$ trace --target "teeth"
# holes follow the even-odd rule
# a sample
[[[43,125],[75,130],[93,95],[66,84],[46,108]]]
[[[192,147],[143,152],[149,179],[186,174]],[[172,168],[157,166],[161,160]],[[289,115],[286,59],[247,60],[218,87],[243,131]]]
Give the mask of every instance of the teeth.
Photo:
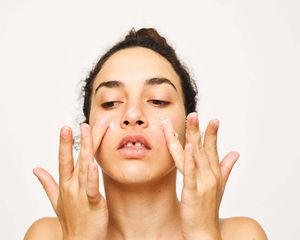
[[[138,142],[137,141],[134,145],[132,142],[128,142],[125,146],[126,147],[133,147],[131,146],[139,147],[143,147],[144,145],[142,143]]]
[[[133,143],[131,142],[128,143],[124,146],[128,147],[132,147],[133,145]]]

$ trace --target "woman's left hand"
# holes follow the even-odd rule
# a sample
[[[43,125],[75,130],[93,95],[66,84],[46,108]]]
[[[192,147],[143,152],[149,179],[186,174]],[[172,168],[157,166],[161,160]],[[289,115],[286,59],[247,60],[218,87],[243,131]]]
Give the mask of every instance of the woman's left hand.
[[[183,185],[180,208],[180,213],[182,233],[186,240],[194,240],[198,239],[209,240],[221,240],[221,235],[219,223],[219,209],[221,201],[225,188],[226,183],[233,166],[239,157],[239,153],[234,151],[228,153],[219,164],[217,144],[217,135],[219,122],[217,119],[210,121],[205,132],[204,143],[202,143],[201,134],[199,127],[198,113],[194,112],[187,115],[186,126],[186,140],[184,150],[179,141],[173,128],[170,120],[163,121],[163,127],[168,147],[176,166],[183,175]]]

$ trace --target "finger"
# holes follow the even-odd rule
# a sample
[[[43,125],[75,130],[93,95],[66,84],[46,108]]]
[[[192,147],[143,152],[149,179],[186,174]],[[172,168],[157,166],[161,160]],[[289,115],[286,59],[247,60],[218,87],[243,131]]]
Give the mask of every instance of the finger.
[[[205,151],[208,156],[209,161],[212,169],[217,176],[220,176],[220,169],[218,152],[217,145],[218,130],[219,124],[219,120],[217,119],[213,119],[215,120],[210,121],[208,125],[205,133],[204,142],[203,146],[204,146]]]
[[[50,201],[55,212],[56,212],[57,206],[57,202],[59,194],[59,189],[58,185],[54,179],[47,171],[42,168],[34,168],[33,171],[34,174],[38,179],[42,185]]]
[[[238,152],[233,151],[233,152],[228,153],[221,162],[220,165],[223,182],[223,186],[222,187],[224,192],[225,186],[226,184],[230,173],[234,165],[240,156]]]
[[[72,176],[74,168],[73,155],[73,148],[72,143],[73,139],[72,134],[72,129],[67,126],[66,126],[61,129],[60,134],[59,156],[59,180],[60,184],[70,179]]]
[[[183,177],[183,186],[184,188],[189,190],[193,190],[197,189],[196,169],[195,162],[193,158],[192,144],[186,144],[184,152],[184,156]]]
[[[95,154],[98,149],[100,145],[104,135],[108,127],[108,120],[105,116],[98,121],[96,123],[92,128],[93,148],[94,146],[93,153]]]
[[[78,158],[79,170],[79,174],[78,179],[80,188],[86,189],[87,179],[88,166],[90,162],[93,162],[94,158],[93,150],[93,146],[91,130],[90,126],[86,123],[83,123],[80,125],[81,133],[80,150]]]
[[[92,204],[98,204],[101,199],[101,196],[99,190],[99,176],[98,167],[96,163],[95,162],[91,162],[89,165],[88,170],[88,179],[86,191],[88,198],[89,202]]]
[[[201,133],[199,126],[199,122],[198,113],[196,112],[191,112],[193,113],[189,113],[186,120],[186,139],[187,143],[193,143],[195,148],[196,144],[201,150],[202,146]]]
[[[202,144],[201,133],[199,126],[199,122],[198,113],[196,112],[191,112],[187,117],[186,125],[186,130],[187,136],[186,134],[187,139],[187,143],[191,143],[193,146],[193,153],[196,165],[196,167],[203,173],[199,175],[202,175],[210,172],[206,172],[208,171],[212,171],[210,165],[208,158],[208,157],[205,152]]]
[[[166,119],[162,121],[162,126],[165,137],[170,154],[171,154],[176,166],[181,173],[183,174],[183,164],[184,152],[181,144],[179,140],[178,139],[178,135],[174,130],[170,119]]]

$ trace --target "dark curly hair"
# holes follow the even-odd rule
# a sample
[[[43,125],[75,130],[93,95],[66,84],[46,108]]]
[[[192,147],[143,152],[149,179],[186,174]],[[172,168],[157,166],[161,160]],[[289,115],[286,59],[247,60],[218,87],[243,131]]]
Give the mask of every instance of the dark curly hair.
[[[191,112],[196,111],[197,103],[197,96],[198,92],[196,83],[190,76],[187,69],[179,60],[176,55],[175,51],[167,42],[165,38],[158,33],[156,29],[152,28],[142,28],[136,31],[133,27],[125,37],[125,39],[117,43],[112,47],[102,56],[94,67],[90,72],[88,76],[85,80],[81,91],[81,95],[83,98],[83,112],[85,119],[84,123],[89,123],[89,117],[90,113],[91,101],[92,89],[94,81],[98,73],[101,69],[106,60],[116,52],[122,49],[134,47],[139,47],[137,46],[148,48],[158,53],[168,60],[174,68],[175,72],[179,75],[181,86],[183,90],[185,111],[186,116]]]

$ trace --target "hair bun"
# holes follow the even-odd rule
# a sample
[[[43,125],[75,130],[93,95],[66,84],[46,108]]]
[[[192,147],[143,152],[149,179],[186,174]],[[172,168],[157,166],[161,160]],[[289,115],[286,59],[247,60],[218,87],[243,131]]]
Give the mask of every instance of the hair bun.
[[[162,36],[153,28],[142,28],[137,31],[136,32],[135,28],[132,28],[127,35],[126,34],[125,40],[133,39],[140,40],[151,40],[159,43],[165,46],[167,45],[167,43],[166,39]]]

